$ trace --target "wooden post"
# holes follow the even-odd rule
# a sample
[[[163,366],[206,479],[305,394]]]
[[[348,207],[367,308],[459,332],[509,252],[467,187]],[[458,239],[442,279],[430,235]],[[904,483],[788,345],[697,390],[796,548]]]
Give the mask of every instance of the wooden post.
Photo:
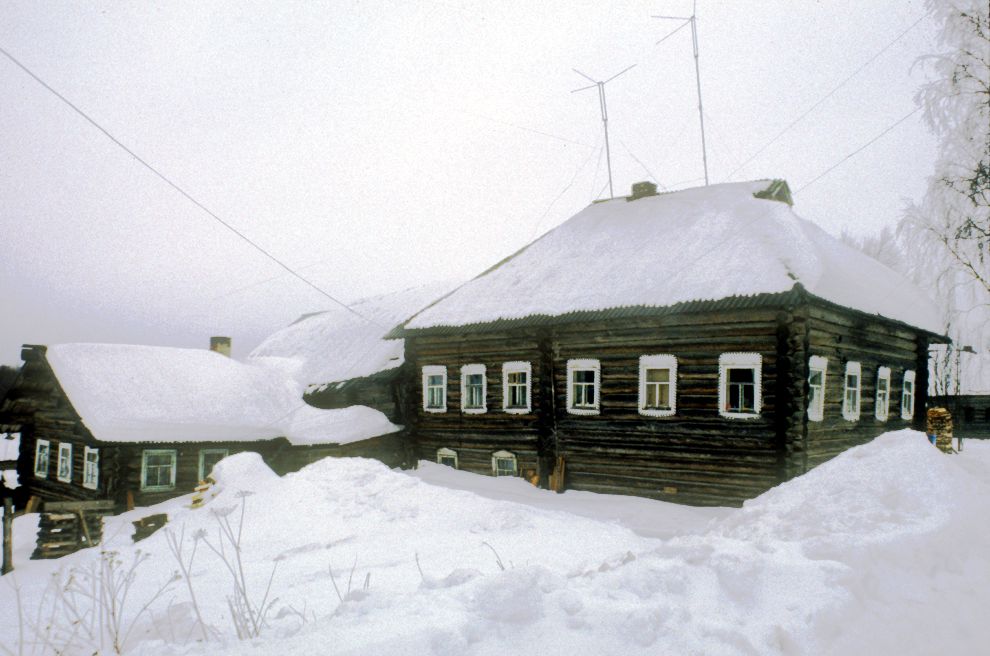
[[[952,417],[949,411],[944,408],[930,408],[927,413],[927,434],[935,436],[935,445],[944,452],[949,453],[955,452],[952,447],[953,429]]]
[[[12,500],[9,497],[4,499],[4,512],[2,520],[3,534],[3,551],[2,570],[0,570],[0,575],[4,575],[13,571],[12,550],[12,534],[13,512]]]

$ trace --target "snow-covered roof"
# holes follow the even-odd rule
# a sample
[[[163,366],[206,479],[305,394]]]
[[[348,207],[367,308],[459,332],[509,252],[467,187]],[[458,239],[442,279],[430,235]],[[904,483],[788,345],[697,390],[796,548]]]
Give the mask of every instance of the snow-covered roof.
[[[936,333],[941,327],[936,307],[906,278],[833,237],[814,224],[798,216],[787,203],[753,196],[781,183],[763,180],[713,185],[640,198],[630,202],[623,198],[593,204],[512,256],[412,317],[403,328],[418,329],[454,326],[627,307],[668,307],[679,303],[787,292],[799,283],[813,295],[847,307],[896,320]]]
[[[338,307],[322,312],[305,315],[292,324],[268,337],[249,356],[251,361],[279,368],[304,386],[319,385],[369,375],[400,366],[403,362],[403,340],[384,339],[384,335],[394,326],[454,287],[453,282],[440,282],[369,298],[350,305],[354,312]]]
[[[250,441],[284,437],[294,444],[341,443],[357,441],[400,430],[380,412],[363,406],[321,411],[304,403],[300,386],[281,372],[256,364],[243,363],[211,351],[166,347],[108,344],[62,344],[47,348],[47,361],[80,418],[96,439],[111,442],[161,442]]]

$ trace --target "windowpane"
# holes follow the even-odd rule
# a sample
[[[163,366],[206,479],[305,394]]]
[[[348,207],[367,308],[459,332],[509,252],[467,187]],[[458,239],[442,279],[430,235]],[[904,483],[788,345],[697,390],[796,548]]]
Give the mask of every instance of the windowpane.
[[[728,370],[729,382],[732,383],[753,383],[755,379],[755,373],[753,369],[749,368],[733,368]]]
[[[440,456],[440,464],[455,468],[457,467],[457,462],[455,456]]]
[[[516,462],[514,458],[506,458],[498,457],[496,460],[496,476],[514,476],[516,473]]]
[[[484,381],[483,374],[469,374],[465,376],[465,394],[464,407],[473,409],[484,407],[484,392],[483,383]]]
[[[647,382],[669,382],[670,378],[670,369],[648,369],[646,373],[646,378]]]
[[[645,371],[645,390],[644,409],[667,410],[671,409],[670,396],[670,379],[671,381],[670,369],[664,368],[652,368]]]
[[[728,368],[727,373],[727,412],[755,413],[755,400],[756,396],[755,381],[755,370],[751,368]]]

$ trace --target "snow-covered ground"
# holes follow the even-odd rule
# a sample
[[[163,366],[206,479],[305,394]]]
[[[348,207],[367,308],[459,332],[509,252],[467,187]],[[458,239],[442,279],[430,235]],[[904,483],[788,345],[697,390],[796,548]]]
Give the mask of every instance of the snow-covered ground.
[[[104,547],[129,566],[139,548],[146,555],[125,606],[124,624],[179,567],[168,548],[165,530],[132,547],[130,521],[153,512],[169,512],[172,535],[184,534],[186,559],[196,542],[192,584],[204,621],[220,635],[202,643],[185,581],[177,580],[141,615],[125,647],[140,654],[570,654],[976,654],[990,651],[990,530],[990,442],[968,441],[960,455],[946,456],[934,449],[920,432],[902,431],[887,434],[747,503],[742,509],[697,509],[635,498],[570,492],[559,495],[533,488],[521,480],[473,476],[426,462],[415,472],[391,471],[373,460],[327,459],[279,479],[253,454],[234,455],[217,466],[217,492],[202,509],[188,509],[188,497],[106,520]],[[75,580],[101,555],[93,548],[56,561],[29,561],[37,516],[23,516],[15,521],[16,572],[0,581],[0,647],[18,654],[17,582],[27,638],[32,623],[49,625],[54,594],[47,586],[55,571],[74,572]],[[232,595],[231,576],[207,544],[218,545],[218,515],[244,504],[242,548],[250,598],[260,599],[274,567],[272,611],[261,637],[246,642],[235,639],[227,598]],[[74,632],[68,653],[94,653],[85,640],[85,602],[79,604],[84,620],[75,626],[57,616],[54,626]],[[64,632],[45,649],[26,644],[23,654],[48,653],[68,642]],[[240,511],[225,515],[237,528]]]

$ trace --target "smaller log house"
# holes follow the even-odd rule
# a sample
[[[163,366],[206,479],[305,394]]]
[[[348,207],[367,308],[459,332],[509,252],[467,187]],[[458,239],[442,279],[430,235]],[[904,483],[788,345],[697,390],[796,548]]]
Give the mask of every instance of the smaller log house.
[[[357,406],[335,410],[319,410],[303,403],[301,390],[271,369],[239,362],[211,351],[145,346],[93,344],[68,344],[50,347],[26,345],[21,353],[24,364],[16,383],[0,405],[0,423],[19,430],[21,438],[17,464],[19,505],[32,496],[49,501],[112,499],[119,511],[136,505],[145,506],[191,492],[221,458],[243,451],[258,452],[276,473],[292,472],[323,457],[356,455],[377,458],[391,465],[401,464],[405,457],[398,427],[373,408]]]
[[[415,370],[409,385],[406,423],[417,456],[485,475],[525,475],[572,489],[643,496],[696,505],[736,505],[883,432],[905,427],[923,428],[930,342],[941,341],[937,310],[908,280],[794,214],[787,182],[766,180],[718,185],[663,194],[647,182],[634,185],[632,196],[595,204],[423,310],[390,333],[405,340],[405,359]]]

